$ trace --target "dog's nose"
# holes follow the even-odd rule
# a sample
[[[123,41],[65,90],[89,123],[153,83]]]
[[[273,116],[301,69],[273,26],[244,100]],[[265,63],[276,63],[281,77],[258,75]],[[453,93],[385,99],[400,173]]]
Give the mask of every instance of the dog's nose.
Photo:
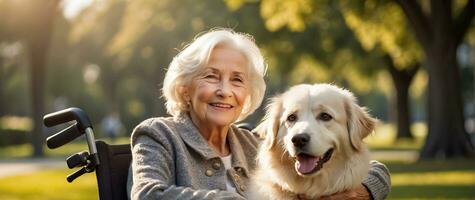
[[[293,136],[291,140],[295,147],[297,147],[301,148],[305,146],[306,146],[306,145],[310,140],[310,136],[308,134],[304,133],[300,134],[298,134],[294,136]]]

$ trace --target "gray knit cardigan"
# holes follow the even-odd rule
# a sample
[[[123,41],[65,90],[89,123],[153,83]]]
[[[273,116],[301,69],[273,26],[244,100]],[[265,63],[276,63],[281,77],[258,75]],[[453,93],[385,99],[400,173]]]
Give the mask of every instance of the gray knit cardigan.
[[[131,199],[245,199],[246,187],[249,180],[249,172],[255,168],[255,161],[258,145],[258,140],[253,134],[246,130],[240,129],[232,124],[227,137],[232,155],[232,168],[226,171],[220,158],[208,144],[195,127],[188,115],[182,115],[175,118],[152,118],[144,121],[135,128],[131,136],[132,164],[129,173],[127,191]],[[373,160],[371,164],[371,170],[363,183],[369,190],[374,200],[384,199],[390,193],[390,179],[388,169],[382,164]],[[226,191],[226,175],[230,178],[234,184],[238,193]]]

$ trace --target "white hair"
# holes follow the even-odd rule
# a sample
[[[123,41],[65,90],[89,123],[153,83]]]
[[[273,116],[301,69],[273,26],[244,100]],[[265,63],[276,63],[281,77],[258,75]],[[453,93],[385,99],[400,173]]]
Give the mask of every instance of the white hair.
[[[244,54],[248,61],[249,78],[251,87],[250,94],[245,101],[242,112],[239,117],[238,121],[242,120],[255,111],[260,105],[263,99],[266,87],[264,80],[267,66],[261,53],[254,41],[253,37],[247,34],[235,32],[231,29],[226,29],[220,28],[218,29],[213,29],[196,37],[193,42],[188,45],[179,53],[175,56],[170,64],[165,77],[162,91],[166,101],[165,105],[168,113],[175,117],[188,110],[187,106],[182,94],[182,87],[190,84],[195,77],[202,71],[204,66],[208,63],[210,55],[213,49],[218,45],[232,48],[239,51]]]

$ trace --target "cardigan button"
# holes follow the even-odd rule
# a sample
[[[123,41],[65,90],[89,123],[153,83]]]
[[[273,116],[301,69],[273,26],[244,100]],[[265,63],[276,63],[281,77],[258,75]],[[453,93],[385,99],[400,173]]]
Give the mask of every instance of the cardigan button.
[[[246,190],[246,186],[242,185],[241,184],[240,188],[243,192],[244,191]]]
[[[212,164],[213,169],[218,170],[220,169],[221,165],[219,162],[216,162]]]
[[[242,181],[241,180],[239,175],[235,174],[233,174],[234,179],[238,182]]]
[[[209,177],[213,175],[214,174],[212,170],[209,169],[205,171],[205,175]]]

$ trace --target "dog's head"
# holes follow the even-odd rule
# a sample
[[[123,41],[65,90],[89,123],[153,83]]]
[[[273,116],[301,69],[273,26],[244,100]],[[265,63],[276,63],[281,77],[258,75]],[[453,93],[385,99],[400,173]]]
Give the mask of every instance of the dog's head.
[[[369,115],[364,108],[357,105],[355,97],[348,91],[329,84],[317,84],[313,85],[303,84],[292,87],[286,92],[278,96],[273,98],[267,108],[266,115],[263,122],[255,130],[264,138],[263,147],[270,151],[279,151],[283,153],[288,153],[289,157],[294,160],[295,169],[298,174],[302,176],[310,176],[316,174],[322,168],[324,163],[331,162],[333,154],[343,155],[348,153],[345,152],[359,151],[364,148],[362,139],[374,130],[376,120]]]

